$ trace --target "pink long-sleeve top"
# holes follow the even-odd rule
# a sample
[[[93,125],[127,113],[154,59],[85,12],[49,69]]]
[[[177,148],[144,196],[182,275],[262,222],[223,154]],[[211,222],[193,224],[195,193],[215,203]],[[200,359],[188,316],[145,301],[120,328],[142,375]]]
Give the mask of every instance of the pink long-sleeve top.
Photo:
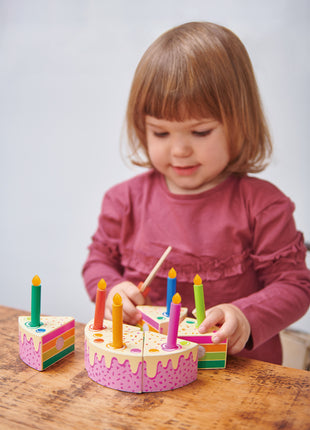
[[[194,195],[176,195],[169,192],[163,176],[152,169],[112,188],[104,196],[97,230],[92,238],[88,257],[82,271],[89,297],[94,301],[98,282],[103,277],[107,283],[107,291],[125,279],[137,284],[145,279],[166,248],[171,245],[173,249],[161,267],[151,285],[150,297],[154,305],[166,305],[167,273],[173,266],[177,273],[177,290],[182,298],[182,305],[188,307],[190,311],[194,308],[193,279],[197,273],[203,280],[206,309],[221,303],[232,303],[241,309],[251,324],[251,338],[246,347],[239,355],[280,364],[282,360],[282,351],[278,333],[304,315],[310,304],[310,273],[305,264],[305,248],[302,234],[296,230],[293,217],[294,205],[280,190],[268,182],[248,176],[240,177],[231,176],[213,189]]]

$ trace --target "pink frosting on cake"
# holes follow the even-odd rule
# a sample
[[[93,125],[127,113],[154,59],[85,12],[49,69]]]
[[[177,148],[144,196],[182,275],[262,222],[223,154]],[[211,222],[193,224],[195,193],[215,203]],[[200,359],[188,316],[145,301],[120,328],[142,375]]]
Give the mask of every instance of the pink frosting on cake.
[[[171,360],[168,361],[167,367],[164,367],[160,361],[157,366],[157,371],[155,377],[151,378],[147,375],[146,363],[144,361],[143,384],[143,392],[148,392],[163,391],[172,390],[181,387],[190,383],[196,380],[197,376],[197,360],[193,360],[193,355],[191,352],[186,360],[183,355],[179,357],[178,365],[176,369],[174,369]]]
[[[42,370],[42,365],[41,352],[40,354],[41,348],[41,341],[39,344],[38,351],[35,350],[34,343],[32,338],[28,341],[26,336],[24,333],[23,338],[23,340],[19,334],[19,346],[20,356],[23,361],[30,366],[37,370]]]
[[[182,355],[179,359],[177,368],[174,370],[171,359],[165,368],[160,361],[158,364],[155,377],[152,378],[147,375],[147,365],[144,360],[143,379],[143,387],[141,379],[141,362],[139,365],[136,373],[133,373],[128,360],[121,364],[118,361],[116,357],[112,358],[110,368],[106,366],[104,357],[99,361],[96,352],[94,356],[94,365],[90,364],[87,342],[85,340],[85,366],[89,377],[96,382],[107,387],[119,390],[138,393],[147,392],[165,391],[178,388],[188,384],[196,380],[197,376],[197,359],[193,360],[193,355],[191,352],[186,360]]]
[[[128,359],[121,365],[116,358],[112,357],[110,369],[105,364],[105,359],[103,355],[99,362],[96,352],[94,356],[94,365],[90,364],[87,342],[85,342],[85,367],[90,378],[96,382],[107,387],[122,391],[126,391],[140,393],[142,389],[141,384],[141,362],[139,365],[136,373],[132,373]]]

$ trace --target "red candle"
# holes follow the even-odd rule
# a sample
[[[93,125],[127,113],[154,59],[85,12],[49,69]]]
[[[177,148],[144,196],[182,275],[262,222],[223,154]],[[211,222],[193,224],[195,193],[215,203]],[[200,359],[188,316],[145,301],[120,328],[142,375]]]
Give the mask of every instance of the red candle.
[[[98,283],[96,298],[95,313],[93,327],[94,330],[101,330],[104,328],[103,323],[105,310],[106,290],[106,282],[102,278]]]

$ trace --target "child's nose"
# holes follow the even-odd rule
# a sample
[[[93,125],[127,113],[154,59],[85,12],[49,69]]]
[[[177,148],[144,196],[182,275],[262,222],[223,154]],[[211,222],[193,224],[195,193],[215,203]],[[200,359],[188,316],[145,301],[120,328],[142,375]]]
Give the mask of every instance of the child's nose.
[[[192,152],[192,148],[190,143],[186,137],[175,137],[172,141],[172,147],[171,152],[173,156],[178,157],[188,157]]]

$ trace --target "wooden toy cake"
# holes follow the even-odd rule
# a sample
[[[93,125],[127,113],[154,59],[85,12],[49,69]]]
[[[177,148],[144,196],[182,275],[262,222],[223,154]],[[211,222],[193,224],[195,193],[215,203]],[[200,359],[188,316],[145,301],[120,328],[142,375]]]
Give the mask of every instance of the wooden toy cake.
[[[68,355],[74,351],[75,341],[75,320],[71,317],[54,317],[50,316],[44,317],[40,317],[40,300],[41,292],[40,277],[34,276],[32,283],[32,293],[31,316],[20,316],[18,320],[19,328],[19,351],[20,357],[26,364],[35,369],[41,371],[45,369]]]
[[[102,319],[105,300],[105,283],[102,279],[98,284],[95,313],[95,318],[85,326],[85,366],[90,378],[102,385],[119,390],[140,393],[145,392],[164,391],[178,388],[193,382],[197,377],[197,361],[198,345],[190,341],[177,339],[177,332],[181,310],[181,298],[177,293],[171,305],[171,311],[169,322],[168,335],[147,331],[142,331],[137,327],[123,324],[123,308],[121,296],[117,293],[113,296],[112,313],[112,322]]]
[[[85,331],[85,366],[89,377],[96,382],[107,387],[123,391],[138,393],[172,390],[193,382],[197,377],[197,361],[198,345],[188,341],[180,340],[176,349],[165,350],[164,346],[167,341],[167,336],[153,332],[144,332],[133,326],[123,325],[123,348],[113,348],[111,322],[105,320],[106,328],[100,331],[92,330],[92,321],[87,324]]]
[[[104,280],[99,281],[98,285],[94,320],[90,321],[85,328],[85,366],[90,378],[102,385],[123,391],[139,393],[172,390],[193,382],[197,377],[198,368],[222,368],[226,366],[227,341],[219,345],[212,343],[212,335],[218,328],[214,328],[205,334],[199,334],[198,327],[205,317],[204,291],[201,278],[197,274],[194,279],[194,291],[197,319],[186,318],[188,308],[181,308],[181,296],[176,291],[176,270],[170,269],[167,281],[167,307],[137,306],[138,310],[142,313],[142,318],[136,327],[123,325],[122,297],[117,293],[113,296],[112,313],[112,322],[104,320],[105,296],[106,285]],[[158,263],[145,282],[139,284],[140,293],[144,294],[150,279],[159,267]],[[161,263],[169,251],[169,247],[158,262]]]

